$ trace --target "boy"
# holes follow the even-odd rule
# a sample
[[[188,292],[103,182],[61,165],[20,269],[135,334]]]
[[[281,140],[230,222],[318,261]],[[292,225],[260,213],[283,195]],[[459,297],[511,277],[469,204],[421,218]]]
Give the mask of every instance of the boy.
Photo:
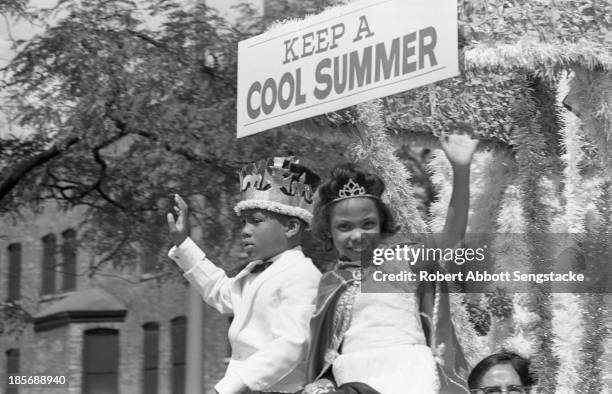
[[[312,220],[312,196],[319,179],[316,174],[288,158],[275,158],[272,163],[262,162],[243,169],[240,175],[241,200],[234,209],[244,222],[242,234],[244,250],[251,261],[235,278],[229,278],[222,269],[214,265],[187,235],[187,206],[180,196],[175,195],[177,219],[169,212],[167,219],[174,246],[168,254],[184,271],[184,275],[199,292],[207,303],[223,313],[235,315],[227,334],[233,351],[225,376],[214,387],[219,394],[233,394],[253,391],[295,393],[306,383],[305,360],[309,335],[309,326],[321,274],[309,258],[305,257],[299,245],[302,233]]]

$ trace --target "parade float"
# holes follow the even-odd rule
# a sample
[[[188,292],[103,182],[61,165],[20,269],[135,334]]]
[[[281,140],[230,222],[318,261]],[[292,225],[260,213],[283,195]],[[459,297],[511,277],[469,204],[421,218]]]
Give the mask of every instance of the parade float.
[[[482,141],[472,165],[470,222],[468,232],[483,234],[487,239],[494,265],[499,269],[538,273],[552,269],[562,255],[588,239],[605,249],[610,247],[612,191],[612,54],[608,35],[603,41],[587,33],[573,36],[545,31],[552,26],[568,27],[563,15],[551,11],[550,16],[540,20],[527,14],[546,4],[527,5],[509,4],[493,7],[493,2],[480,4],[491,15],[488,34],[476,31],[466,3],[459,4],[459,75],[452,78],[442,76],[432,83],[421,82],[417,87],[366,101],[322,115],[310,112],[282,130],[348,143],[349,157],[375,170],[388,184],[387,200],[396,210],[406,238],[412,233],[441,231],[452,185],[450,166],[439,149],[428,163],[438,196],[425,220],[418,211],[410,174],[395,153],[399,147],[408,144],[435,150],[441,135],[457,132],[469,132]],[[470,366],[487,355],[503,349],[514,351],[531,359],[540,392],[601,392],[604,388],[605,342],[610,332],[606,317],[606,293],[602,292],[553,292],[544,284],[535,284],[520,292],[494,285],[484,294],[451,294],[453,317]],[[304,76],[308,69],[298,59],[336,47],[348,28],[330,22],[328,30],[298,35],[301,20],[278,23],[269,32],[281,36],[291,30],[295,37],[285,40],[284,63],[298,62],[296,73],[279,79],[277,93],[282,102],[282,83],[293,89],[281,107],[316,106],[298,94],[309,89],[299,82],[318,83],[313,92],[317,99],[326,100],[333,87],[338,96],[367,83],[384,82],[385,76],[399,78],[424,66],[415,60],[425,61],[432,42],[430,31],[423,29],[393,38],[392,34],[373,40],[370,46],[318,62],[312,77]],[[381,26],[366,6],[353,15],[357,28],[353,43],[372,35]],[[582,253],[582,264],[606,277],[609,270],[606,259],[590,259]],[[261,111],[275,115],[264,99],[267,80],[248,92],[262,96]],[[602,26],[610,26],[603,8],[590,10],[591,18],[603,17]],[[514,30],[505,25],[514,20],[523,22]],[[429,58],[430,68],[445,62]],[[549,247],[542,251],[541,240],[548,237]],[[404,65],[393,69],[392,59]],[[319,19],[305,19],[316,27]],[[407,63],[407,56],[414,56],[415,64]],[[333,8],[321,14],[335,16]],[[252,113],[251,125],[261,113]],[[303,52],[294,53],[294,42]],[[438,44],[445,42],[438,30]],[[365,74],[358,69],[367,63]],[[321,36],[329,39],[321,45]]]

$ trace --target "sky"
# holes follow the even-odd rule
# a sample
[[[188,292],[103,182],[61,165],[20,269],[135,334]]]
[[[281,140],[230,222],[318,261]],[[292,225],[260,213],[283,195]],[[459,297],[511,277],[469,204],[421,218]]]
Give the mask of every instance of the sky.
[[[10,20],[6,17],[0,15],[0,68],[5,67],[15,54],[11,49],[12,44],[12,40],[28,39],[38,32],[42,30],[42,26],[37,26],[25,21],[18,21]],[[10,103],[6,103],[0,93],[0,137],[9,134],[22,135],[28,132],[10,124],[4,111],[4,107],[10,105]],[[53,6],[56,2],[56,0],[30,0],[30,7],[43,8]]]
[[[24,20],[8,20],[0,15],[0,68],[4,67],[13,57],[15,53],[11,50],[12,40],[28,40],[43,30],[43,26],[33,24]],[[2,108],[11,104],[6,102],[0,97],[0,136],[4,136],[12,133],[18,135],[22,135],[28,132],[20,129],[14,125],[10,125]],[[220,15],[227,18],[232,18],[232,6],[245,2],[247,0],[206,0],[207,5],[217,9]],[[30,0],[28,5],[32,8],[49,8],[54,6],[58,0]],[[261,8],[262,0],[249,0]],[[196,0],[183,0],[187,4]],[[155,20],[150,22],[154,24]]]

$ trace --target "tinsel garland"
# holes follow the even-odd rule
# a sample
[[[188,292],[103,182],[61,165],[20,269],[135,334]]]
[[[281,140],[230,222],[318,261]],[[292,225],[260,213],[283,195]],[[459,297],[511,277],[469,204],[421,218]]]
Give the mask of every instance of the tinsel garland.
[[[585,327],[585,333],[580,349],[579,368],[576,375],[580,382],[575,386],[580,387],[579,393],[601,393],[604,386],[604,373],[605,369],[601,366],[604,362],[604,352],[609,350],[604,347],[605,339],[610,337],[610,328],[606,326],[606,319],[609,319],[609,311],[606,306],[605,297],[610,295],[603,293],[583,295],[582,316]]]
[[[561,108],[560,112],[564,126],[561,132],[563,139],[564,152],[561,158],[565,164],[563,181],[564,185],[563,193],[565,201],[564,213],[562,221],[564,225],[564,231],[569,233],[576,234],[584,233],[585,229],[584,219],[585,219],[588,196],[584,194],[584,185],[579,166],[583,159],[583,141],[581,135],[581,122],[579,118],[569,111]]]
[[[537,346],[536,339],[533,333],[540,317],[532,310],[531,305],[532,302],[530,293],[514,293],[512,297],[513,309],[513,313],[512,317],[513,323],[513,333],[503,343],[501,348],[510,350],[527,358],[533,357],[536,351]]]
[[[466,238],[469,246],[476,248],[486,245],[491,246],[495,237],[496,230],[496,215],[500,208],[503,192],[512,175],[513,167],[513,159],[507,154],[488,150],[475,154],[472,164],[472,171],[470,186],[471,195],[469,221]],[[498,310],[492,310],[491,305],[497,305],[498,301],[507,304],[511,310],[511,298],[497,297],[502,294],[491,289],[486,295],[486,300],[483,298],[484,294],[467,294],[465,298],[471,302],[478,302],[484,305],[487,314],[491,319],[491,324],[486,337],[481,335],[476,338],[480,341],[478,350],[481,359],[497,350],[494,346],[501,343],[500,339],[505,338],[506,325],[507,319],[499,315]],[[489,253],[487,263],[493,262],[494,255]]]
[[[539,93],[527,88],[524,100],[520,101],[513,112],[517,122],[517,139],[521,143],[516,149],[516,157],[518,165],[518,180],[523,195],[522,204],[526,219],[529,251],[529,259],[532,273],[550,272],[550,258],[539,242],[544,241],[544,246],[548,244],[543,234],[549,230],[549,216],[546,207],[543,203],[545,197],[540,180],[541,174],[550,171],[550,165],[549,160],[544,153],[548,139],[544,134],[541,125],[542,112],[536,105],[535,98],[530,94]],[[555,393],[555,377],[558,361],[552,350],[552,337],[553,339],[551,296],[549,286],[545,283],[541,284],[533,283],[530,287],[528,306],[539,318],[535,325],[533,334],[536,339],[536,346],[532,359],[533,372],[539,377],[539,390],[544,393]],[[536,88],[543,89],[542,82]]]
[[[481,71],[496,71],[501,72],[508,70],[524,69],[539,76],[550,76],[559,69],[569,69],[577,65],[581,66],[590,71],[601,69],[612,72],[612,56],[608,46],[585,40],[580,40],[575,43],[550,43],[530,41],[513,44],[502,44],[498,43],[490,44],[481,43],[471,47],[464,52],[464,64],[466,70]]]
[[[469,221],[467,231],[468,234],[491,234],[496,232],[496,215],[499,210],[504,189],[510,180],[514,169],[513,158],[506,153],[489,150],[475,153],[472,164],[470,190],[471,191]]]
[[[472,247],[481,247],[486,244],[491,248],[488,252],[495,251],[492,247],[497,229],[496,216],[500,209],[504,190],[511,179],[515,170],[513,160],[509,155],[488,150],[475,155],[472,166],[471,198],[470,209],[470,218],[467,235],[468,244],[473,237],[476,243]],[[483,357],[498,350],[498,347],[506,337],[509,330],[509,319],[512,309],[511,300],[504,292],[494,288],[490,288],[483,300],[483,294],[471,294],[467,296],[471,300],[479,296],[481,303],[485,305],[487,313],[491,316],[491,326],[486,338],[481,339],[488,342],[488,346],[481,346],[481,352]],[[495,264],[495,253],[489,253],[486,262],[490,264]]]
[[[429,230],[434,233],[443,231],[447,212],[450,201],[452,190],[452,168],[442,149],[437,149],[432,155],[431,161],[428,165],[428,169],[431,175],[431,181],[436,190],[437,198],[430,206],[429,215]]]
[[[433,153],[433,157],[429,164],[429,170],[432,175],[432,182],[438,193],[437,200],[430,206],[430,218],[429,227],[432,232],[439,232],[443,230],[452,192],[452,168],[443,151],[439,149]],[[470,321],[470,317],[466,308],[465,295],[460,293],[450,293],[451,317],[455,327],[462,327],[457,332],[459,341],[464,351],[467,360],[470,365],[474,365],[486,355],[486,339],[478,335],[474,326]],[[476,173],[482,172],[482,166],[473,163],[485,163],[487,154],[476,153],[473,162],[472,168],[477,167]],[[470,176],[470,190],[473,190],[475,176]]]
[[[495,271],[509,271],[518,269],[525,270],[524,263],[529,261],[529,252],[524,233],[526,229],[526,222],[521,201],[523,197],[518,187],[510,184],[505,190],[499,213],[497,217],[498,233],[492,247],[495,253]],[[514,293],[512,297],[513,305],[513,310],[510,323],[512,324],[512,335],[502,341],[501,347],[494,350],[505,349],[511,350],[526,357],[531,357],[535,348],[535,339],[531,334],[538,316],[527,307],[529,297],[528,293]]]
[[[609,358],[610,349],[605,346],[605,340],[612,341],[612,333],[606,319],[609,323],[609,312],[607,308],[606,297],[610,297],[610,294],[601,293],[597,294],[583,294],[582,314],[585,325],[585,333],[580,353],[580,367],[577,374],[580,380],[579,385],[583,393],[597,393],[602,392],[604,380],[604,359]],[[608,257],[612,252],[612,246],[610,242],[610,234],[612,234],[612,182],[608,181],[601,186],[601,193],[597,203],[599,222],[594,227],[587,230],[587,235],[591,240],[596,239],[598,243],[607,247]],[[608,266],[599,266],[593,261],[587,261],[587,268],[594,274],[610,271],[610,260],[602,262]],[[603,357],[605,352],[608,352],[608,357]]]
[[[596,158],[587,164],[598,166],[604,170],[599,172],[610,181],[611,177],[610,170],[612,166],[612,78],[611,73],[589,72],[582,67],[576,67],[570,83],[570,90],[566,100],[580,120],[571,114],[565,114],[568,119],[578,125],[582,120],[584,137],[595,146],[592,152]],[[605,338],[608,333],[605,324],[605,300],[603,294],[582,294],[581,299],[581,309],[584,334],[576,352],[575,387],[584,392],[598,392],[602,389],[604,363],[603,352]],[[610,209],[612,202],[610,190],[606,190],[606,186],[600,187],[600,180],[594,179],[590,185],[583,179],[579,179],[573,194],[583,193],[586,197],[574,203],[572,207],[567,209],[567,213],[574,218],[582,213],[595,202],[598,206],[596,215],[600,222],[587,228],[587,236],[588,240],[599,239],[600,245],[609,245],[609,239],[601,237],[610,232]],[[607,272],[609,266],[596,267],[595,261],[587,261],[587,267],[594,273]],[[584,222],[574,230],[583,232],[585,229]],[[585,140],[583,146],[588,145]],[[572,231],[571,227],[567,230]]]
[[[584,124],[586,135],[596,146],[599,163],[603,169],[608,169],[602,173],[608,180],[612,179],[612,133],[612,72],[605,73],[600,71],[593,72],[583,67],[577,67],[573,70],[575,75],[570,82],[570,89],[567,100]]]
[[[496,211],[489,211],[490,219],[495,220],[487,230],[492,235],[486,244],[491,245],[489,257],[492,272],[504,272],[518,269],[526,255],[525,244],[521,234],[524,230],[524,219],[517,188],[511,185],[506,186],[514,178],[516,170],[508,157],[498,156],[492,165],[491,176],[495,178],[501,178],[503,182],[498,180],[498,189],[492,188],[486,188],[482,190],[482,194],[493,193],[491,197],[497,201]],[[494,288],[489,289],[487,296],[487,309],[492,317],[491,329],[488,334],[489,352],[494,353],[503,349],[505,342],[513,333],[513,305],[511,295],[514,289],[505,287],[506,282],[498,282]],[[522,326],[514,330],[521,338],[524,332]]]
[[[577,372],[579,367],[580,361],[581,344],[584,339],[584,322],[582,318],[583,307],[581,303],[581,298],[578,294],[564,293],[555,293],[553,296],[553,319],[552,324],[554,332],[553,347],[554,353],[559,361],[556,385],[558,392],[568,393],[580,391],[580,384]]]
[[[588,201],[579,167],[583,157],[582,141],[580,133],[581,124],[579,119],[568,110],[560,109],[559,111],[564,125],[562,131],[564,152],[561,158],[565,165],[563,173],[563,195],[565,202],[563,214],[557,222],[552,224],[552,232],[558,234],[559,248],[556,255],[562,254],[564,248],[571,248],[585,230],[584,222]],[[557,389],[561,392],[575,392],[580,390],[579,378],[577,373],[579,369],[581,344],[584,339],[584,321],[580,318],[582,309],[580,294],[564,293],[555,293],[553,297],[553,327],[555,336],[553,346],[559,361],[559,367],[557,375]],[[557,104],[561,105],[566,91],[564,83],[558,94]],[[561,233],[568,233],[566,238]]]
[[[395,154],[395,147],[391,144],[386,132],[386,126],[384,122],[383,108],[379,99],[356,105],[355,110],[360,139],[349,147],[350,156],[357,161],[366,162],[369,167],[384,180],[387,188],[384,197],[397,216],[398,223],[402,226],[402,233],[406,235],[413,233],[422,233],[426,232],[426,226],[418,210],[413,188],[409,181],[410,173]]]

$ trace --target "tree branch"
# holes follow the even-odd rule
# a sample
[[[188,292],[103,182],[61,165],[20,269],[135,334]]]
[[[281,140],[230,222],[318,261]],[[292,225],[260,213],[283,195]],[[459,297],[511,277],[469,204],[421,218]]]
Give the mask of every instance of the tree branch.
[[[91,185],[86,187],[75,197],[67,196],[63,192],[69,188],[63,188],[59,185],[53,188],[60,193],[65,200],[71,202],[83,198],[92,191],[96,190],[103,199],[121,209],[126,211],[126,208],[106,194],[101,187],[107,166],[99,152],[103,148],[130,134],[140,135],[154,142],[162,144],[163,148],[169,152],[179,155],[191,162],[207,164],[232,179],[237,177],[232,168],[221,165],[214,160],[202,158],[182,147],[173,147],[169,143],[161,141],[157,135],[143,130],[132,130],[127,123],[116,116],[108,115],[120,132],[92,148],[94,159],[101,167],[98,179]],[[18,184],[25,176],[35,169],[44,165],[54,158],[58,156],[81,140],[75,136],[57,142],[47,149],[23,161],[13,168],[0,182],[0,202],[4,199]],[[58,184],[62,181],[53,174],[49,172],[48,173]],[[66,180],[67,183],[80,184],[77,182]]]
[[[212,159],[202,158],[194,154],[188,150],[181,147],[174,147],[167,143],[163,143],[163,148],[169,152],[176,154],[183,157],[193,163],[204,163],[218,170],[226,176],[227,176],[231,179],[237,179],[237,174],[233,169],[219,164]],[[162,143],[157,135],[141,130],[133,130],[132,133],[139,135],[152,141],[158,143]],[[112,119],[117,123],[118,119]]]
[[[146,42],[160,49],[162,49],[170,54],[180,63],[184,66],[188,66],[189,63],[180,57],[177,52],[173,50],[165,44],[142,32],[136,31],[132,29],[127,29],[126,31],[136,37],[141,39]],[[205,64],[198,68],[202,73],[218,80],[224,81],[227,79],[222,76],[216,73],[214,68],[205,65]],[[219,63],[218,62],[215,56],[215,63]]]
[[[14,168],[0,183],[0,201],[9,194],[22,178],[34,169],[43,165],[61,154],[65,150],[75,144],[79,141],[79,137],[70,137],[64,141],[58,142],[54,144],[49,148],[25,160]]]
[[[166,50],[172,53],[172,52],[168,46],[164,44],[150,36],[142,32],[137,31],[132,29],[126,29],[126,31],[134,36],[139,38],[148,43],[158,48]]]
[[[91,277],[96,274],[96,273],[101,267],[105,263],[112,260],[115,256],[119,254],[121,249],[127,242],[128,242],[129,238],[126,234],[121,240],[109,253],[100,260],[96,262],[88,268],[87,272],[89,277]]]
[[[90,186],[85,190],[80,193],[78,198],[81,199],[91,192],[95,190],[104,200],[118,208],[126,212],[127,208],[113,199],[107,194],[102,190],[102,183],[106,174],[107,165],[103,158],[101,157],[100,152],[101,149],[107,146],[111,143],[116,141],[123,137],[126,134],[120,134],[110,140],[95,147],[92,151],[95,161],[100,165],[100,171],[97,180]]]

